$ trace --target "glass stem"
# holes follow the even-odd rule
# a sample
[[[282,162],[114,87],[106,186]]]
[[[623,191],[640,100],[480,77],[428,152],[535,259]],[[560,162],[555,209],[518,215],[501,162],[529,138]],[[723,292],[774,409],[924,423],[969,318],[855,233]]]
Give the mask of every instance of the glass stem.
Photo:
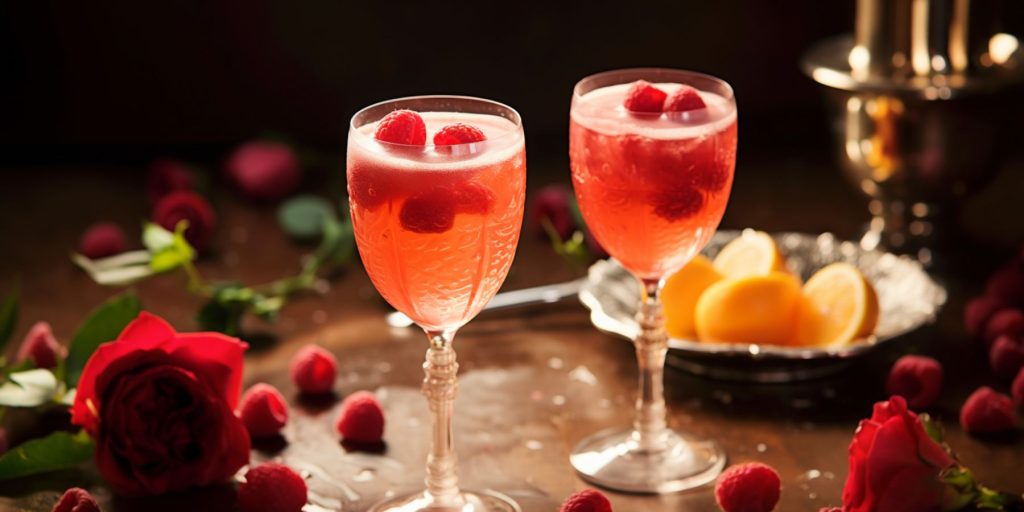
[[[452,343],[454,332],[428,331],[427,334],[430,344],[423,367],[425,374],[422,391],[427,398],[432,417],[432,444],[427,463],[425,483],[432,507],[442,509],[460,507],[463,501],[459,491],[456,470],[456,458],[453,441],[453,423],[454,401],[457,389],[457,374],[458,366]]]
[[[635,346],[639,368],[639,393],[636,403],[637,412],[634,424],[634,436],[640,449],[647,451],[659,451],[665,448],[667,430],[664,394],[664,368],[667,351],[667,336],[664,326],[663,310],[659,295],[664,281],[643,279],[643,298],[636,318],[641,329],[635,340]]]

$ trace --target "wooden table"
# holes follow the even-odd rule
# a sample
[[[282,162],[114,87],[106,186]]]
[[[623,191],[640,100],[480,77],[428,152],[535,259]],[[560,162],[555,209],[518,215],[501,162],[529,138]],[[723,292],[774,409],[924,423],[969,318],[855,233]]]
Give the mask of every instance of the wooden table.
[[[291,418],[283,442],[256,448],[252,460],[280,459],[310,475],[311,501],[326,509],[361,511],[387,492],[418,487],[422,478],[429,424],[425,403],[418,392],[425,341],[414,329],[390,329],[383,320],[387,309],[358,264],[334,279],[324,296],[306,296],[289,304],[277,325],[247,324],[250,330],[276,333],[277,343],[254,343],[247,358],[246,383],[271,382],[291,400]],[[466,487],[493,487],[516,497],[527,512],[553,512],[567,495],[586,486],[571,470],[567,455],[574,444],[589,433],[630,423],[636,372],[632,347],[624,341],[595,331],[579,303],[568,301],[556,305],[484,314],[464,328],[455,342],[461,366],[456,431],[462,481]],[[946,363],[947,379],[942,401],[930,412],[945,425],[948,441],[981,481],[1004,490],[1024,493],[1024,444],[1019,437],[997,443],[978,440],[961,433],[956,420],[960,403],[978,384],[997,384],[987,372],[983,352],[963,335],[960,318],[966,290],[976,290],[979,271],[966,270],[946,278],[952,292],[950,301],[937,324],[831,378],[791,385],[753,385],[706,380],[678,371],[667,372],[667,390],[672,426],[721,441],[732,463],[759,460],[778,469],[784,486],[780,511],[811,511],[838,503],[846,474],[846,450],[858,420],[870,414],[871,403],[884,398],[883,380],[891,361],[907,350],[931,354]],[[0,191],[0,291],[7,290],[17,277],[23,286],[20,337],[33,321],[47,320],[64,343],[87,312],[115,291],[97,286],[66,260],[83,228],[94,220],[112,219],[130,228],[149,213],[141,189],[141,175],[116,170],[32,169],[9,172]],[[740,173],[724,225],[774,230],[833,231],[844,237],[853,236],[864,218],[862,202],[827,168],[814,173]],[[214,195],[221,226],[215,252],[199,264],[207,277],[259,282],[296,270],[301,255],[310,248],[295,246],[276,226],[273,209],[252,207],[222,190]],[[337,388],[341,396],[362,388],[376,391],[388,413],[385,454],[346,453],[332,430],[338,402],[308,403],[299,400],[285,372],[291,354],[307,343],[321,344],[337,354],[340,364]],[[48,511],[60,491],[73,484],[92,488],[110,511],[161,510],[226,510],[234,498],[230,488],[217,488],[145,500],[112,498],[93,468],[0,484],[0,510]],[[562,281],[573,277],[543,243],[527,232],[505,289]],[[193,316],[199,305],[172,276],[137,285],[144,306],[186,331],[195,327]],[[711,488],[660,497],[608,493],[618,512],[716,511]],[[802,204],[802,209],[776,207],[783,204]]]

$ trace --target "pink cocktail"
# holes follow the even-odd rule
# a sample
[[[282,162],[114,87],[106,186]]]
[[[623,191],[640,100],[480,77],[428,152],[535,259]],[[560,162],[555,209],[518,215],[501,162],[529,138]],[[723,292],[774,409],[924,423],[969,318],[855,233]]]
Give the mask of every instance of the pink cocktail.
[[[353,117],[348,144],[347,171],[350,208],[359,252],[368,276],[385,299],[424,329],[430,343],[424,367],[426,375],[423,386],[433,417],[432,449],[427,462],[426,490],[390,499],[370,509],[374,512],[420,511],[509,512],[520,510],[510,498],[493,492],[475,493],[458,489],[452,431],[457,365],[452,343],[456,330],[475,316],[497,292],[509,271],[519,238],[525,195],[525,148],[521,119],[512,108],[475,97],[425,96],[390,101],[367,107]]]
[[[695,257],[713,235],[724,213],[733,179],[737,140],[737,112],[731,89],[725,82],[699,73],[665,69],[634,69],[607,72],[586,78],[576,85],[570,116],[570,155],[574,188],[582,214],[590,230],[605,249],[640,281],[644,296],[637,316],[639,331],[635,341],[640,369],[640,387],[635,424],[631,430],[600,433],[582,441],[571,455],[572,464],[583,477],[599,485],[624,491],[661,493],[689,489],[712,481],[725,465],[725,455],[716,443],[682,435],[667,427],[662,379],[667,343],[659,294],[665,279]]]

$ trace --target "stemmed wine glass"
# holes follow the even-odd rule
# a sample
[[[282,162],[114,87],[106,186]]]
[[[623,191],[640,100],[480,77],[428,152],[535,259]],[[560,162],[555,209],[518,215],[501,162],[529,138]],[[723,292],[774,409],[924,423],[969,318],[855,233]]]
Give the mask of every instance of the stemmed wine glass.
[[[611,71],[584,78],[575,87],[570,115],[570,155],[574,188],[582,214],[592,233],[608,253],[635,276],[643,289],[637,319],[641,330],[634,340],[639,367],[639,392],[633,429],[597,433],[581,441],[571,454],[571,464],[589,482],[612,489],[633,492],[664,493],[690,489],[712,481],[725,465],[725,454],[717,443],[682,434],[667,427],[663,383],[667,341],[659,295],[666,278],[681,268],[703,248],[717,228],[726,207],[733,178],[737,139],[737,112],[731,87],[723,81],[704,74],[670,69],[650,68]]]
[[[409,316],[425,331],[428,341],[423,388],[432,416],[432,445],[426,466],[426,490],[390,499],[373,506],[372,512],[452,511],[465,512],[517,512],[521,509],[508,497],[494,492],[472,492],[459,490],[453,436],[453,410],[458,366],[452,344],[456,331],[479,312],[502,285],[513,259],[520,233],[525,196],[525,147],[521,117],[511,108],[489,100],[456,96],[418,96],[387,101],[364,108],[353,116],[349,130],[347,161],[348,192],[357,245],[365,267],[375,287],[392,306]]]

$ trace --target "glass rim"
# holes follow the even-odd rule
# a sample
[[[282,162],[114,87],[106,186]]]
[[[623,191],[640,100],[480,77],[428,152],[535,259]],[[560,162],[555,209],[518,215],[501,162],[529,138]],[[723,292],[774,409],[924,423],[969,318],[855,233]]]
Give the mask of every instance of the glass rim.
[[[735,94],[731,85],[725,80],[712,75],[701,72],[667,67],[636,67],[632,68],[624,68],[608,70],[596,73],[586,76],[578,81],[574,86],[573,91],[573,99],[580,99],[584,94],[579,91],[586,82],[621,74],[630,74],[663,73],[667,72],[673,74],[683,75],[713,82],[723,87],[728,94],[722,97],[728,102],[735,103]]]
[[[430,94],[424,95],[408,96],[379,101],[360,109],[352,115],[349,124],[349,133],[360,139],[372,141],[385,147],[402,148],[419,148],[446,147],[450,148],[471,147],[476,144],[487,143],[494,141],[500,141],[512,136],[522,134],[523,130],[522,118],[517,110],[506,104],[496,101],[478,97],[465,95]],[[391,104],[397,105],[402,102],[421,101],[429,101],[432,100],[446,100],[465,101],[491,105],[500,109],[504,109],[512,114],[512,118],[486,113],[480,115],[495,115],[495,117],[502,117],[514,123],[515,129],[502,134],[497,137],[478,142],[442,145],[433,144],[429,139],[424,145],[405,144],[378,140],[361,132],[355,125],[356,118],[368,111]],[[403,109],[400,107],[396,107],[390,111]],[[425,111],[429,112],[448,112],[446,111]]]

